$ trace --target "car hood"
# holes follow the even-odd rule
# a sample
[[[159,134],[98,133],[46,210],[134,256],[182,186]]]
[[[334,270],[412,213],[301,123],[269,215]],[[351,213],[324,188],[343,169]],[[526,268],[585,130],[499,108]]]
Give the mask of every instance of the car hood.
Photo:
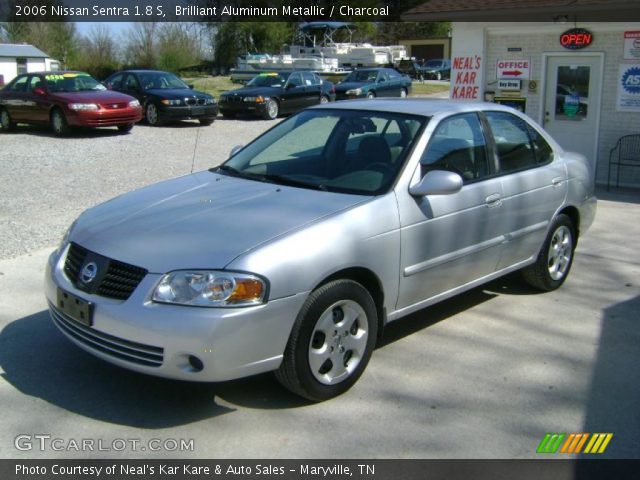
[[[281,235],[368,200],[372,197],[318,191],[247,180],[209,172],[200,172],[150,186],[121,196],[86,211],[78,219],[70,235],[70,240],[96,253],[159,273],[182,269],[223,268],[240,255]]]
[[[210,95],[199,91],[193,90],[187,88],[167,89],[147,89],[145,93],[158,97],[168,99],[182,99],[188,97],[209,97]]]
[[[245,87],[247,88],[242,88],[231,91],[224,94],[225,97],[231,97],[237,95],[244,97],[249,96],[256,96],[261,95],[266,96],[273,95],[278,93],[283,89],[280,87]]]
[[[336,91],[343,92],[352,89],[369,87],[371,84],[367,82],[344,82],[335,86],[336,90]]]
[[[134,98],[128,95],[114,91],[106,90],[104,91],[93,91],[71,92],[61,92],[52,94],[52,98],[69,103],[109,103],[128,102],[134,100]]]

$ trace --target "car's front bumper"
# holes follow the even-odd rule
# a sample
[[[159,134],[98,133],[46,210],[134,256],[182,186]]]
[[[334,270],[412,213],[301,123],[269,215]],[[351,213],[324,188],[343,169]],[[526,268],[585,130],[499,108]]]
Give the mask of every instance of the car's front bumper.
[[[295,319],[307,296],[307,292],[271,301],[264,305],[242,308],[204,308],[159,304],[151,301],[150,296],[162,275],[148,273],[130,297],[124,301],[88,294],[75,288],[63,272],[66,250],[60,255],[56,251],[49,257],[45,279],[45,291],[53,322],[70,340],[81,348],[104,360],[128,369],[157,376],[190,381],[222,381],[249,376],[278,368]],[[93,304],[93,325],[88,327],[63,314],[57,306],[57,293],[59,288]],[[189,360],[190,356],[196,357],[204,366],[198,372]]]
[[[214,119],[218,114],[218,104],[186,106],[170,106],[160,105],[158,111],[160,118],[165,121],[180,120],[188,120],[193,119],[197,120],[204,119]]]
[[[131,125],[137,123],[142,119],[143,113],[141,107],[129,107],[110,110],[105,109],[93,110],[81,110],[79,111],[67,110],[66,115],[68,124],[72,126],[85,127],[103,127],[127,125]]]
[[[243,114],[264,116],[265,115],[267,102],[260,102],[262,103],[254,102],[229,101],[219,103],[221,113],[224,114]]]

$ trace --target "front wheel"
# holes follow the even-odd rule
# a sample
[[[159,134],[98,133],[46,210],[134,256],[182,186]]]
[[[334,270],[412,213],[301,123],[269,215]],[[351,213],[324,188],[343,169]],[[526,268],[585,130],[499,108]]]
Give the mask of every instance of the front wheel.
[[[4,109],[0,109],[0,127],[1,127],[3,131],[10,131],[14,130],[16,125],[12,120],[8,110]]]
[[[369,99],[374,99],[376,96],[374,92],[368,92],[366,97]]]
[[[148,124],[152,126],[156,126],[160,125],[160,121],[158,109],[156,105],[152,103],[148,103],[145,109],[145,119]]]
[[[539,253],[535,263],[523,269],[523,277],[528,284],[543,291],[550,291],[559,288],[567,278],[572,264],[576,244],[575,235],[575,227],[571,219],[566,215],[562,214],[557,216],[553,222],[548,235]]]
[[[378,324],[375,304],[369,292],[360,284],[350,280],[336,280],[322,286],[310,295],[298,315],[286,348],[281,366],[276,372],[277,379],[288,389],[294,393],[313,401],[320,401],[332,398],[345,392],[355,383],[363,372],[371,356],[376,341]]]
[[[264,116],[264,118],[269,120],[273,120],[277,118],[279,113],[279,106],[278,102],[274,99],[269,99],[266,105]]]
[[[56,108],[51,115],[51,126],[52,130],[56,135],[60,136],[64,136],[70,134],[70,128],[68,125],[66,118],[64,114],[61,110]]]
[[[407,89],[405,88],[401,88],[400,95],[401,98],[406,98],[408,94]]]
[[[128,124],[126,125],[120,125],[117,127],[118,129],[121,133],[125,133],[130,132],[133,128],[133,124]]]
[[[328,96],[324,95],[323,94],[320,98],[320,104],[324,104],[329,103],[330,100]]]

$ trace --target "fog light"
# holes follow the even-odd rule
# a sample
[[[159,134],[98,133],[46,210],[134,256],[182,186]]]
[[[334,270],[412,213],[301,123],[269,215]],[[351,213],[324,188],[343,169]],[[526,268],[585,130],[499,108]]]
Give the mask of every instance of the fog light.
[[[194,372],[199,372],[203,370],[204,366],[203,362],[197,357],[192,355],[189,355],[188,359],[189,365],[190,365]]]

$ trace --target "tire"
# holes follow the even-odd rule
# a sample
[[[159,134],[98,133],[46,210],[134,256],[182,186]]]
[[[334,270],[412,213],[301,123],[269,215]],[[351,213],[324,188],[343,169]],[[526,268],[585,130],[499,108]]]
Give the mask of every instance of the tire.
[[[214,121],[215,120],[211,118],[208,118],[204,119],[199,119],[199,123],[203,126],[210,126]]]
[[[325,104],[330,102],[330,101],[329,97],[325,95],[321,95],[320,100],[320,104]]]
[[[221,112],[224,118],[227,118],[231,119],[235,118],[236,114],[231,112]]]
[[[147,124],[153,126],[157,126],[161,124],[160,118],[157,106],[152,103],[148,103],[145,108],[145,120]]]
[[[134,125],[132,124],[129,124],[125,125],[120,125],[117,127],[118,129],[121,133],[125,133],[130,132],[133,128]]]
[[[442,74],[441,72],[437,72],[435,76],[436,80],[440,81],[441,79],[442,81]]]
[[[373,99],[377,96],[376,95],[374,92],[370,91],[369,93],[368,91],[366,98],[371,99]]]
[[[266,106],[264,114],[264,118],[268,120],[273,120],[277,118],[279,113],[279,105],[277,101],[273,99],[269,99]]]
[[[350,280],[337,280],[326,284],[311,293],[298,315],[284,353],[282,364],[276,372],[276,377],[283,386],[296,394],[313,401],[322,401],[344,393],[355,383],[363,372],[370,358],[376,342],[378,322],[375,304],[369,292],[360,284]]]
[[[59,108],[55,108],[51,114],[50,122],[51,128],[54,133],[59,136],[65,136],[69,134],[71,130],[68,124],[65,116],[63,112]]]
[[[12,120],[8,110],[4,109],[0,109],[0,126],[1,130],[7,132],[11,131],[15,129],[16,125]]]
[[[401,87],[400,96],[402,98],[406,98],[408,95],[407,89],[403,87],[402,89]]]
[[[561,214],[555,218],[535,262],[522,270],[524,280],[533,287],[543,291],[551,291],[560,287],[568,276],[572,265],[576,243],[575,227],[572,221],[567,215]]]

